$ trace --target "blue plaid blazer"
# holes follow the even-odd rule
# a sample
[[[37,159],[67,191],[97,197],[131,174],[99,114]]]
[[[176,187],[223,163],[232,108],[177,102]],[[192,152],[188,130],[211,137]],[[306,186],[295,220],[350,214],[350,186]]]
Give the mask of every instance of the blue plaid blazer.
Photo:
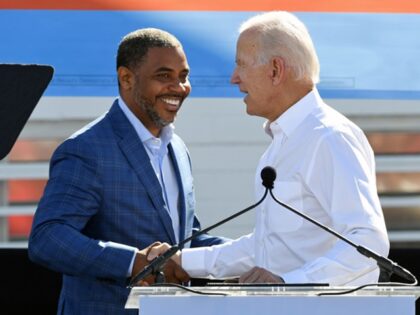
[[[115,101],[109,112],[83,128],[58,147],[51,160],[49,180],[35,215],[28,248],[29,255],[32,260],[56,271],[63,273],[63,283],[58,308],[58,314],[114,314],[137,314],[137,310],[123,310],[129,291],[126,287],[127,275],[133,252],[125,248],[100,246],[99,241],[120,243],[141,249],[156,241],[167,242],[174,245],[175,238],[169,214],[164,208],[164,202],[160,185],[151,165],[146,151],[133,128]],[[187,149],[180,138],[175,135],[168,147],[174,166],[180,190],[180,240],[184,239],[200,228],[200,224],[194,213],[195,203],[190,161]],[[224,239],[203,235],[192,242],[191,246],[203,246],[221,243]]]

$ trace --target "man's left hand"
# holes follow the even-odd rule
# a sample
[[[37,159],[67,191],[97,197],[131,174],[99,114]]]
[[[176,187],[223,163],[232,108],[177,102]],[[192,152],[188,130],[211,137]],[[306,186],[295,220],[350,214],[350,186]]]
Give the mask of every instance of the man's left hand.
[[[250,270],[242,275],[239,279],[239,283],[284,283],[284,280],[279,276],[274,274],[263,268],[257,267],[255,267]]]

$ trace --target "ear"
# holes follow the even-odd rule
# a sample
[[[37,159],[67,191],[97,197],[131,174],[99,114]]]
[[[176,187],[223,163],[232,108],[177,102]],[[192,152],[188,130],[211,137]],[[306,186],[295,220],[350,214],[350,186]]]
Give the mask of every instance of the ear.
[[[271,72],[270,76],[272,80],[273,85],[278,85],[282,83],[285,79],[286,71],[286,66],[283,58],[279,57],[273,57],[270,62],[270,66],[271,66],[270,70]]]
[[[133,72],[128,68],[123,66],[120,66],[117,71],[119,84],[121,89],[126,90],[130,90],[133,86],[135,81],[135,77]]]

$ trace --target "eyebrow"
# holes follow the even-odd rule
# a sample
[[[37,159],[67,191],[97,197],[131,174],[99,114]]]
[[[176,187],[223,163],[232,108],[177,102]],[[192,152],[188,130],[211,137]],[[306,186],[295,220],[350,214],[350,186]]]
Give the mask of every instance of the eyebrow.
[[[155,70],[156,73],[161,72],[170,72],[175,71],[171,68],[165,67],[161,67]],[[191,71],[187,68],[184,69],[180,72],[184,72],[188,73]]]

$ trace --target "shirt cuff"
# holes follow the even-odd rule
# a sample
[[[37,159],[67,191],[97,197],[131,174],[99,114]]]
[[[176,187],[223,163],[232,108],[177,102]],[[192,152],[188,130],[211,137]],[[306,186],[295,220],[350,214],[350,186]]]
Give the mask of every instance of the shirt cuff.
[[[186,248],[182,249],[181,256],[181,264],[183,269],[188,273],[190,277],[204,277],[208,274],[206,270],[205,262],[206,248],[202,247],[203,248]]]
[[[133,256],[128,270],[127,273],[127,277],[131,277],[134,264],[136,256],[137,252],[138,254],[138,249],[135,249],[134,253],[133,251]]]
[[[138,251],[139,250],[135,247],[130,246],[123,244],[112,242],[108,241],[108,242],[99,241],[99,245],[104,248],[109,247],[110,247],[127,250],[133,252],[133,256],[132,257],[131,262],[127,271],[127,277],[131,277],[132,271],[134,264],[135,258]]]
[[[294,270],[280,275],[283,279],[286,284],[289,283],[293,284],[294,283],[308,283],[310,282],[306,275],[304,271],[300,269],[296,269]]]

